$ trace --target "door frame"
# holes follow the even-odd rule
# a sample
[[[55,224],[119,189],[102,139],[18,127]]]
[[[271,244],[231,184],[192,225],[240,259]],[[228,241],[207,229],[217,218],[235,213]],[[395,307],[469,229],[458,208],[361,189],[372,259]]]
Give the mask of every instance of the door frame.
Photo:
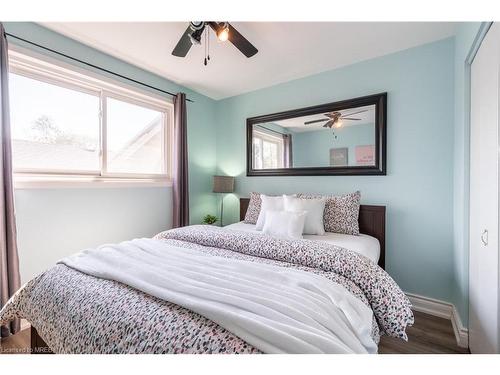
[[[464,63],[464,97],[464,163],[464,204],[464,208],[463,236],[462,240],[464,245],[464,252],[467,257],[467,281],[466,285],[467,289],[467,327],[469,327],[470,307],[469,293],[470,285],[470,238],[470,188],[471,178],[470,180],[471,165],[470,161],[471,155],[471,80],[471,68],[475,58],[488,32],[493,24],[493,22],[482,22],[473,41]]]

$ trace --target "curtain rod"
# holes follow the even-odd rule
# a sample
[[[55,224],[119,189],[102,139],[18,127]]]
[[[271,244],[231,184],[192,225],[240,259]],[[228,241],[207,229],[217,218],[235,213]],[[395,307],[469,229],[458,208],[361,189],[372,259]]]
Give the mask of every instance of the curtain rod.
[[[145,83],[136,80],[120,74],[87,62],[52,49],[36,43],[17,36],[9,33],[5,32],[5,35],[48,51],[66,58],[80,63],[93,68],[107,73],[121,78],[135,83],[163,93],[172,96],[176,96],[176,94],[169,92]],[[186,101],[193,102],[193,100],[187,98]]]

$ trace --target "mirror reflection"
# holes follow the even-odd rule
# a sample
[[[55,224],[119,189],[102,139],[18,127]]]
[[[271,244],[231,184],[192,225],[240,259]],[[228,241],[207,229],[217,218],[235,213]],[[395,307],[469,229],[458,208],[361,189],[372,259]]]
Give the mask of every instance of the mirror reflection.
[[[376,129],[375,125],[376,105],[370,105],[322,113],[267,122],[252,124],[252,161],[253,169],[260,170],[286,168],[328,167],[376,166],[375,155]]]

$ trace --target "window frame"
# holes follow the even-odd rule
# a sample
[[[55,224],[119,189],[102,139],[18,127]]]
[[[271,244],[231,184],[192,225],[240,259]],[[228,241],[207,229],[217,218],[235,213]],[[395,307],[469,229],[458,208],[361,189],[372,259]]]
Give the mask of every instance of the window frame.
[[[277,157],[278,155],[277,164],[277,168],[283,168],[283,159],[278,156],[283,155],[284,151],[284,142],[283,138],[267,132],[264,130],[259,129],[257,130],[253,130],[253,137],[261,140],[262,149],[261,152],[262,166],[263,164],[263,142],[273,143],[277,145]]]
[[[92,171],[64,170],[14,169],[15,188],[46,187],[53,187],[59,185],[66,187],[78,187],[89,182],[112,187],[123,185],[158,186],[172,185],[173,139],[173,113],[174,109],[172,99],[97,74],[85,69],[80,68],[17,46],[9,46],[9,72],[25,77],[83,93],[97,96],[99,100],[99,170]],[[163,116],[162,139],[163,170],[161,174],[107,172],[107,125],[106,106],[108,97],[117,100],[161,112]]]

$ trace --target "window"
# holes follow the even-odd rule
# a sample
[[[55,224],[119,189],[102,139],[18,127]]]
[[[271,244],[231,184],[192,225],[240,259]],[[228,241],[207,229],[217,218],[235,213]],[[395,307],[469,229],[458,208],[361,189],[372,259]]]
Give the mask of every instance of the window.
[[[173,106],[165,99],[102,80],[40,60],[10,51],[10,105],[12,134],[13,166],[16,177],[36,176],[49,178],[54,176],[65,177],[87,176],[94,181],[107,179],[148,180],[166,181],[169,177],[171,148],[169,142],[171,138],[171,122]]]
[[[284,142],[283,137],[276,136],[263,131],[253,131],[253,156],[254,154],[253,165],[253,169],[270,169],[283,168],[283,156]]]
[[[10,74],[9,80],[10,88],[10,106],[12,130],[13,166],[15,171],[51,171],[98,172],[100,168],[99,151],[99,96],[85,93],[50,84],[16,74]]]
[[[108,98],[106,110],[107,116],[107,171],[111,173],[162,174],[164,169],[163,143],[164,135],[163,129],[164,117],[163,112],[112,98]]]

